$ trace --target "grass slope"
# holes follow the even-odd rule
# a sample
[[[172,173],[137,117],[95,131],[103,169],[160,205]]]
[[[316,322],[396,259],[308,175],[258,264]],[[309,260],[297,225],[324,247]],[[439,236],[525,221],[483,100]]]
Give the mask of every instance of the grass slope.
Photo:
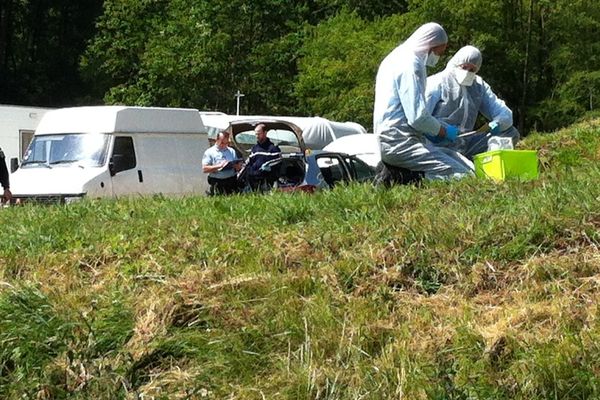
[[[600,135],[600,120],[592,120],[551,135],[530,135],[520,147],[538,149],[542,165],[541,178],[533,182],[508,181],[500,184],[476,179],[384,189],[356,185],[310,196],[280,194],[223,198],[91,200],[68,206],[10,208],[0,213],[0,398],[77,399],[189,398],[240,399],[465,399],[600,398],[600,327],[598,303],[600,292]]]

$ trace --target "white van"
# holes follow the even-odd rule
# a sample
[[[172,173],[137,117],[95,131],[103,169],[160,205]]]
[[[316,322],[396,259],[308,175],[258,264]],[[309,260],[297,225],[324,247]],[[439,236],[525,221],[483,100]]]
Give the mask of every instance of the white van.
[[[108,106],[66,108],[52,111],[44,115],[24,156],[20,168],[11,176],[11,190],[15,199],[20,201],[32,199],[50,202],[68,202],[84,197],[117,197],[131,195],[147,195],[158,194],[171,195],[204,194],[208,188],[206,176],[202,171],[201,161],[208,144],[207,136],[199,111],[195,109],[186,109]]]

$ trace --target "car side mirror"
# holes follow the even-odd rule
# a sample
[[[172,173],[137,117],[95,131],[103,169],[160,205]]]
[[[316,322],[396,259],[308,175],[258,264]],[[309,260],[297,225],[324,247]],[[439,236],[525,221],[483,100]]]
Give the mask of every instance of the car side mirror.
[[[18,169],[19,165],[18,158],[15,157],[10,159],[10,169],[11,173],[13,173]]]

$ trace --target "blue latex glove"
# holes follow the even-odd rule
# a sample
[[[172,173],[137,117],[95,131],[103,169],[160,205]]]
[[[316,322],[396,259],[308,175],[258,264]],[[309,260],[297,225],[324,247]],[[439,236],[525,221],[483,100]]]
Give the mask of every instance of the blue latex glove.
[[[437,144],[449,143],[456,141],[457,137],[458,137],[459,131],[458,127],[456,127],[452,125],[449,125],[445,127],[446,131],[446,136],[445,138],[441,138],[437,135],[433,135],[427,134],[426,136],[432,143]]]
[[[496,135],[500,133],[500,127],[498,122],[496,121],[490,121],[488,125],[490,129],[490,133],[493,135]]]
[[[446,139],[451,142],[455,142],[458,136],[459,132],[459,131],[458,127],[452,125],[448,125],[447,127],[446,125]]]

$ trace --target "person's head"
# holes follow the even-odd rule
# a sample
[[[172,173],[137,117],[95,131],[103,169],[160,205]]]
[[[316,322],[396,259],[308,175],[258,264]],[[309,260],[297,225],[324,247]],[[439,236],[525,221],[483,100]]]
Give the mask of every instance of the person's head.
[[[225,131],[222,131],[217,134],[216,139],[216,144],[219,149],[224,149],[228,147],[229,143],[229,133]]]
[[[475,46],[464,46],[451,58],[446,67],[453,75],[459,84],[469,86],[474,82],[476,74],[482,66],[482,54]]]
[[[264,143],[267,139],[267,132],[266,127],[265,125],[261,123],[256,126],[254,130],[255,132],[256,138],[258,143]]]
[[[431,22],[425,24],[420,27],[403,43],[417,54],[422,55],[427,55],[426,62],[428,66],[432,66],[436,64],[440,56],[442,56],[446,49],[448,41],[448,37],[442,26],[436,23]]]

